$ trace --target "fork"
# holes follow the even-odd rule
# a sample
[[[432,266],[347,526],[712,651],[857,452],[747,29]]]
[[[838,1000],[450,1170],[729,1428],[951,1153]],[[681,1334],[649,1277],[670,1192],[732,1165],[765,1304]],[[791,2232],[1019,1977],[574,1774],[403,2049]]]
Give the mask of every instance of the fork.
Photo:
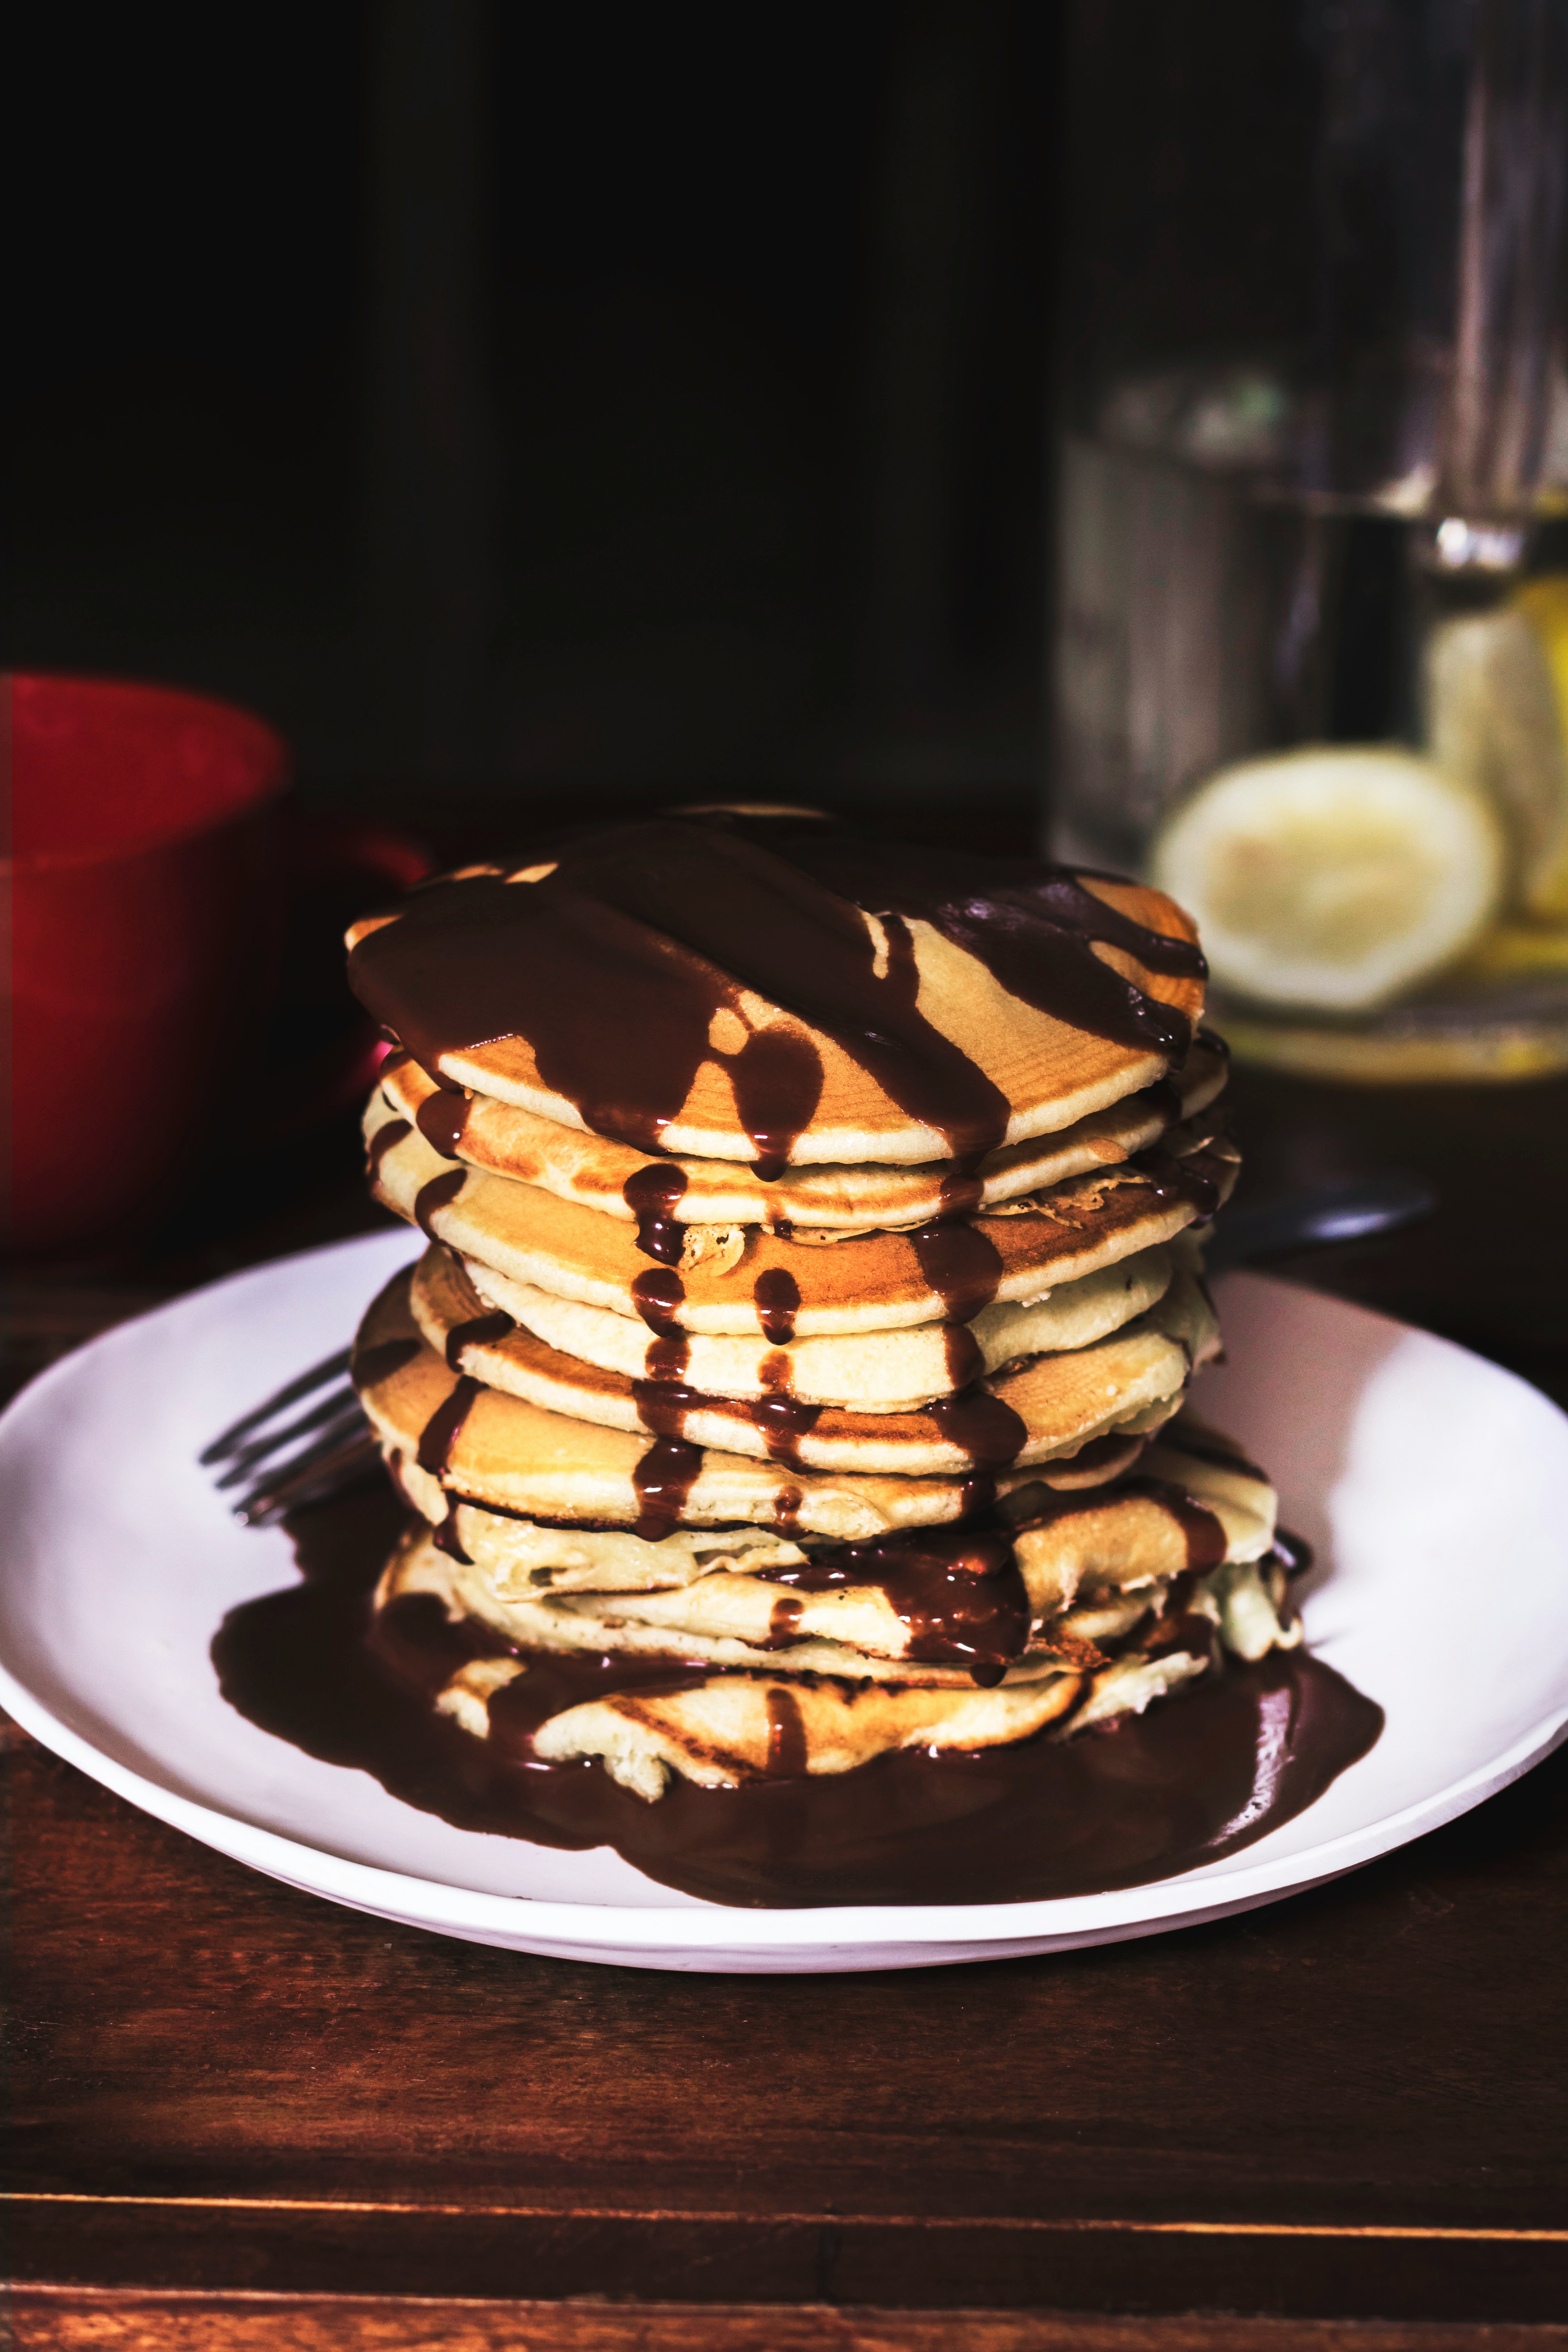
[[[356,1482],[377,1465],[380,1457],[357,1395],[347,1377],[352,1350],[345,1348],[296,1377],[214,1439],[198,1456],[200,1467],[222,1469],[215,1483],[221,1493],[240,1489],[229,1507],[243,1526],[253,1528],[275,1524],[292,1509],[324,1499]],[[279,1419],[314,1395],[317,1399],[291,1419]]]
[[[363,1478],[380,1459],[356,1393],[347,1379],[351,1351],[345,1349],[298,1376],[216,1438],[197,1458],[203,1467],[225,1466],[216,1482],[220,1492],[240,1489],[230,1507],[247,1528],[273,1525],[291,1510],[329,1497]],[[1226,1271],[1264,1255],[1390,1232],[1428,1213],[1436,1205],[1435,1194],[1415,1179],[1390,1175],[1319,1183],[1286,1196],[1278,1202],[1223,1217],[1206,1255],[1210,1272]],[[290,1421],[279,1420],[320,1390],[327,1392]],[[293,1454],[283,1451],[300,1438],[308,1441]]]

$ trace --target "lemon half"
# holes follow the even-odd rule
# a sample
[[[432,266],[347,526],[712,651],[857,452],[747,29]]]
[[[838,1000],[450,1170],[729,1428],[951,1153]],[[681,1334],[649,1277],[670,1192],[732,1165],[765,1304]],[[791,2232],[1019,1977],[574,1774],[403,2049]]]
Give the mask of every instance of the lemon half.
[[[1224,988],[1263,1003],[1346,1013],[1375,1010],[1462,955],[1497,913],[1506,878],[1507,847],[1500,824],[1484,799],[1430,761],[1389,747],[1319,747],[1243,762],[1217,772],[1171,814],[1152,847],[1151,878],[1194,916],[1215,978]]]
[[[1426,739],[1433,756],[1457,777],[1484,793],[1500,811],[1510,836],[1515,899],[1529,915],[1568,919],[1568,750],[1563,721],[1568,704],[1568,583],[1553,578],[1527,583],[1504,610],[1452,618],[1432,632],[1426,656]]]

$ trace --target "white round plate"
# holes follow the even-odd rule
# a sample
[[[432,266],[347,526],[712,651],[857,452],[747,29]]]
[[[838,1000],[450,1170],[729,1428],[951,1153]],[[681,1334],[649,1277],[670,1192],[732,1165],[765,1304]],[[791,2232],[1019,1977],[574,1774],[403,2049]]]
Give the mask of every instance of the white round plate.
[[[215,1432],[346,1340],[369,1297],[419,1244],[398,1231],[286,1259],[223,1282],[106,1334],[37,1379],[0,1419],[0,1513],[8,1534],[0,1589],[0,1702],[46,1746],[148,1812],[279,1880],[387,1919],[497,1946],[640,1967],[727,1971],[822,1971],[926,1965],[1066,1948],[1156,1932],[1263,1903],[1353,1868],[1462,1812],[1528,1769],[1567,1731],[1568,1420],[1530,1386],[1454,1345],[1327,1297],[1249,1275],[1221,1285],[1228,1363],[1204,1375],[1199,1406],[1273,1472],[1286,1520],[1318,1549],[1304,1612],[1310,1646],[1387,1711],[1383,1738],[1304,1814],[1228,1859],[1116,1894],[1014,1904],[750,1910],[710,1905],[652,1883],[611,1851],[561,1852],[451,1827],[394,1799],[366,1774],[320,1763],[241,1718],[219,1696],[208,1646],[225,1612],[294,1580],[291,1549],[283,1533],[242,1531],[195,1460]]]

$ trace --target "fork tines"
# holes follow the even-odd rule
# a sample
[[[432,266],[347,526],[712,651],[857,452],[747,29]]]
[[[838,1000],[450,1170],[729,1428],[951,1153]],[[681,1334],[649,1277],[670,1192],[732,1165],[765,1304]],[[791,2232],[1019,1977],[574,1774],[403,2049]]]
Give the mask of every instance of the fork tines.
[[[216,1483],[220,1490],[243,1487],[230,1507],[242,1524],[252,1527],[269,1524],[296,1507],[344,1488],[375,1465],[377,1452],[355,1391],[345,1380],[351,1350],[343,1349],[295,1378],[216,1437],[198,1457],[204,1468],[227,1465]],[[328,1393],[290,1419],[279,1419],[331,1382]]]

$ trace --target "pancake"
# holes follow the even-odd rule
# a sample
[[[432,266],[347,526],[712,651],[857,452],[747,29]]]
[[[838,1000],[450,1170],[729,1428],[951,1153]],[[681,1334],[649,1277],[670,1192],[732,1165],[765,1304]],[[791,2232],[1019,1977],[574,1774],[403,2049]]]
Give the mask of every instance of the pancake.
[[[1287,1819],[1374,1736],[1376,1712],[1354,1697],[1323,1714],[1327,1671],[1217,1675],[1226,1653],[1254,1662],[1301,1640],[1284,1587],[1300,1549],[1277,1534],[1270,1482],[1189,1412],[1191,1381],[1220,1347],[1199,1245],[1238,1165],[1223,1130],[1224,1048],[1199,1030],[1206,973],[1187,917],[1152,888],[1033,863],[859,841],[808,813],[752,808],[558,832],[519,857],[440,878],[351,931],[351,982],[393,1045],[363,1120],[374,1193],[430,1244],[368,1307],[352,1353],[353,1384],[412,1524],[383,1569],[379,1546],[284,1621],[268,1602],[232,1612],[215,1654],[237,1706],[445,1818],[562,1845],[609,1845],[676,1887],[742,1901],[992,1899],[1161,1875]],[[1217,1687],[1149,1731],[1060,1747],[1209,1673]]]
[[[1177,1244],[1145,1251],[1056,1289],[1032,1307],[1000,1305],[983,1309],[968,1325],[928,1324],[885,1331],[799,1340],[781,1348],[762,1338],[659,1337],[620,1315],[509,1280],[470,1260],[460,1265],[439,1245],[427,1252],[416,1281],[414,1307],[427,1339],[444,1351],[453,1332],[499,1309],[550,1348],[630,1379],[680,1377],[686,1385],[710,1395],[752,1401],[784,1391],[804,1403],[844,1405],[863,1412],[904,1412],[954,1393],[974,1379],[1026,1356],[1083,1347],[1114,1331],[1158,1302],[1170,1285]]]
[[[970,1171],[950,1160],[912,1168],[869,1165],[789,1169],[767,1184],[745,1163],[696,1158],[648,1160],[647,1152],[479,1094],[453,1094],[403,1052],[384,1064],[377,1088],[387,1114],[418,1127],[439,1153],[490,1173],[537,1185],[567,1200],[636,1223],[652,1213],[675,1223],[786,1223],[824,1228],[907,1227],[964,1209],[1006,1202],[1150,1149],[1171,1127],[1206,1109],[1225,1087],[1227,1063],[1217,1040],[1200,1034],[1173,1078],[1089,1116],[1064,1131],[991,1151]]]
[[[416,1528],[394,1557],[377,1590],[377,1610],[420,1592],[439,1596],[449,1621],[487,1626],[516,1649],[637,1657],[738,1671],[831,1675],[839,1679],[971,1691],[977,1686],[966,1664],[884,1657],[834,1638],[802,1638],[783,1646],[715,1630],[703,1633],[637,1621],[614,1601],[595,1594],[499,1601],[481,1574],[441,1550],[426,1531]],[[999,1673],[997,1681],[1035,1682],[1063,1671],[1061,1658],[1047,1643],[1023,1657]],[[1130,1623],[1146,1613],[1153,1601],[1134,1597],[1127,1612]],[[652,1611],[658,1596],[643,1596],[643,1605]]]
[[[1173,1588],[1139,1610],[1112,1654],[1091,1667],[1066,1669],[1044,1655],[981,1687],[944,1668],[899,1665],[894,1676],[830,1643],[795,1643],[787,1676],[773,1659],[733,1643],[739,1657],[727,1672],[710,1657],[650,1649],[647,1630],[594,1617],[561,1603],[520,1601],[511,1615],[523,1652],[473,1655],[452,1672],[449,1658],[433,1700],[437,1709],[478,1738],[506,1732],[513,1706],[528,1724],[528,1680],[535,1659],[573,1652],[593,1660],[637,1657],[668,1674],[563,1709],[528,1726],[527,1750],[545,1762],[597,1758],[619,1782],[652,1802],[662,1795],[672,1772],[710,1787],[732,1786],[757,1777],[847,1771],[895,1747],[974,1749],[1073,1729],[1142,1706],[1207,1668],[1214,1643],[1214,1611],[1191,1606],[1196,1595]],[[394,1556],[378,1591],[377,1648],[395,1671],[406,1644],[412,1680],[423,1665],[417,1616],[405,1631],[403,1612],[437,1602],[449,1623],[465,1622],[468,1572],[438,1553],[427,1537],[415,1537]],[[819,1669],[805,1663],[820,1655],[835,1662]]]
[[[674,1527],[727,1528],[740,1523],[853,1541],[899,1528],[953,1521],[974,1508],[977,1491],[992,1483],[973,1474],[934,1477],[821,1473],[662,1439],[574,1419],[460,1378],[425,1343],[408,1305],[410,1269],[403,1269],[384,1289],[366,1314],[355,1346],[353,1375],[373,1430],[410,1505],[433,1523],[445,1517],[449,1494],[531,1519],[631,1529],[656,1539]],[[1121,1448],[1092,1452],[1087,1444],[1062,1453],[1088,1458],[1078,1473],[1071,1458],[1048,1469],[1049,1479],[1099,1478]],[[1174,1399],[1122,1416],[1118,1432],[1131,1441],[1172,1417]]]
[[[509,1518],[467,1504],[457,1506],[442,1549],[473,1572],[460,1590],[465,1612],[513,1636],[510,1603],[584,1593],[597,1612],[688,1634],[740,1639],[761,1647],[777,1647],[781,1587],[795,1604],[788,1614],[793,1640],[831,1639],[886,1660],[932,1654],[930,1608],[910,1608],[910,1572],[963,1555],[964,1529],[847,1547],[794,1539],[757,1528],[707,1533],[679,1529],[655,1544],[621,1531],[563,1529]],[[1191,1456],[1183,1450],[1177,1432],[1144,1455],[1158,1468],[1068,1501],[1037,1481],[1017,1487],[994,1512],[964,1526],[999,1531],[1019,1570],[1032,1622],[1063,1619],[1085,1593],[1098,1602],[1132,1588],[1151,1589],[1194,1566],[1246,1565],[1267,1557],[1274,1541],[1276,1498],[1260,1473]],[[1099,1641],[1104,1629],[1079,1618],[1068,1629]]]
[[[1163,1243],[1213,1212],[1228,1193],[1237,1165],[1235,1149],[1204,1125],[1172,1131],[1165,1149],[1141,1160],[1071,1179],[1026,1204],[915,1232],[858,1234],[816,1247],[757,1226],[687,1226],[680,1266],[658,1265],[640,1251],[635,1227],[532,1186],[449,1163],[374,1097],[367,1118],[376,1199],[461,1255],[516,1282],[625,1316],[657,1330],[765,1337],[778,1346],[795,1339],[868,1332],[947,1320],[966,1321],[988,1304],[1039,1300],[1052,1288]]]
[[[1139,1412],[1183,1394],[1194,1369],[1218,1352],[1217,1326],[1195,1273],[1180,1265],[1156,1305],[1096,1344],[1034,1357],[922,1410],[874,1413],[804,1404],[781,1389],[749,1402],[709,1396],[679,1382],[629,1379],[551,1348],[521,1326],[489,1337],[470,1286],[444,1254],[430,1253],[410,1276],[410,1309],[426,1344],[453,1368],[486,1387],[563,1416],[815,1469],[884,1472],[920,1476],[1030,1464],[1079,1447]]]
[[[452,1497],[443,1543],[480,1570],[500,1599],[564,1592],[667,1591],[682,1588],[710,1575],[754,1576],[805,1564],[822,1548],[763,1527],[742,1526],[715,1529],[677,1528],[656,1542],[622,1529],[529,1520]],[[1144,1571],[1135,1554],[1106,1563],[1107,1536],[1114,1539],[1118,1526],[1085,1513],[1080,1541],[1074,1542],[1079,1522],[1071,1514],[1059,1520],[1054,1542],[1038,1546],[1037,1568],[1030,1572],[1069,1601],[1086,1564],[1093,1562],[1103,1582],[1126,1572],[1125,1580],[1135,1581]],[[1246,1539],[1231,1536],[1228,1557],[1253,1557],[1237,1544]],[[1111,1477],[1126,1472],[1131,1462],[1119,1459],[1108,1465]],[[1135,1441],[1129,1451],[1135,1461],[1147,1441]],[[1045,1481],[1031,1479],[1028,1491]]]
[[[1161,1080],[1184,1058],[1203,1003],[1205,970],[1189,919],[1154,889],[1022,861],[860,841],[808,819],[707,814],[577,832],[512,865],[474,868],[421,889],[350,930],[350,981],[362,1002],[431,1075],[552,1120],[652,1151],[748,1162],[768,1177],[788,1166],[925,1162],[979,1154],[1066,1128]]]

